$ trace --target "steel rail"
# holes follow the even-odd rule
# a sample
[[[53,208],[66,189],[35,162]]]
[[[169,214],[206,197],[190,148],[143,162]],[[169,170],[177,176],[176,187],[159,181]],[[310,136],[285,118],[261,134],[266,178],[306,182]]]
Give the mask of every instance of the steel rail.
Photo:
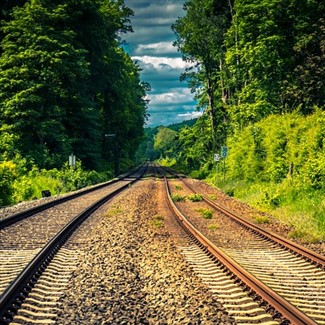
[[[122,187],[107,195],[90,206],[72,220],[53,237],[33,259],[7,288],[0,297],[0,324],[7,324],[11,322],[14,316],[28,294],[57,252],[68,239],[71,235],[80,225],[84,221],[96,210],[102,205],[124,190],[128,188],[130,184],[137,182],[144,174],[147,168],[146,166],[141,174],[141,175],[136,178],[129,183],[122,186]]]
[[[200,232],[193,225],[179,210],[174,203],[171,197],[170,187],[166,178],[165,179],[165,186],[169,204],[183,226],[190,233],[191,233],[200,244],[207,251],[219,261],[236,276],[265,301],[270,305],[286,319],[293,324],[304,324],[312,325],[317,323],[271,289],[247,271],[220,249],[217,247]]]
[[[317,253],[307,248],[268,230],[266,230],[251,222],[245,219],[241,216],[218,203],[213,201],[206,196],[202,195],[204,201],[212,207],[220,211],[241,225],[270,240],[294,252],[299,254],[304,257],[317,264],[325,270],[325,256]],[[198,193],[194,186],[188,183],[188,181],[184,179],[184,177],[179,176],[174,172],[169,169],[166,169],[171,173],[172,173],[176,176],[190,188],[194,193]]]
[[[105,187],[115,183],[122,179],[128,177],[136,171],[132,171],[132,172],[115,179],[109,181],[84,190],[79,191],[78,193],[74,193],[45,203],[32,208],[27,209],[4,218],[0,220],[0,230],[5,228],[11,225],[24,219],[32,216],[38,213],[46,210],[50,208],[78,197],[89,193]],[[137,169],[138,171],[141,167]]]
[[[303,246],[298,244],[270,231],[268,231],[249,221],[244,219],[244,218],[236,213],[231,211],[225,207],[220,204],[213,201],[206,196],[202,195],[205,202],[209,204],[212,207],[220,211],[237,222],[238,223],[247,228],[280,245],[310,260],[325,269],[325,257]],[[190,184],[184,179],[180,179],[195,193],[198,191]]]

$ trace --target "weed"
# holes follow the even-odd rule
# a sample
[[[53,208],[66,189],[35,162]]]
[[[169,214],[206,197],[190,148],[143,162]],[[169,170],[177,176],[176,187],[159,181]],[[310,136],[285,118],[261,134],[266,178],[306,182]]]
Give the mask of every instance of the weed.
[[[212,200],[216,200],[217,198],[217,196],[213,194],[214,195],[209,195],[209,198]]]
[[[178,193],[174,194],[171,196],[173,201],[176,202],[184,202],[186,200],[186,196],[183,196]]]
[[[177,185],[175,186],[176,190],[183,190],[183,187],[181,185]]]
[[[208,225],[207,229],[208,227],[208,229],[213,231],[219,229],[220,227],[220,226],[213,224],[209,224],[211,225]]]
[[[123,210],[122,209],[118,207],[115,207],[111,209],[106,211],[105,216],[109,218],[113,217],[123,212]]]
[[[192,195],[191,195],[187,197],[190,201],[194,202],[198,202],[203,201],[203,196],[200,194],[194,194]]]
[[[208,209],[201,208],[197,208],[199,209],[196,209],[204,219],[212,219],[213,213],[213,211]]]
[[[269,217],[265,216],[254,216],[253,218],[257,224],[269,224],[270,222]]]
[[[152,218],[151,222],[154,227],[156,228],[160,228],[164,226],[164,217],[160,215],[154,215]]]

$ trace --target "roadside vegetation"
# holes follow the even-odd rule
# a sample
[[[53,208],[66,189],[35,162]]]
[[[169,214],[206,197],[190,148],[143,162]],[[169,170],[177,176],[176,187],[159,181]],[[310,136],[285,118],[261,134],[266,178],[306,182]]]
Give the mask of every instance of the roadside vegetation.
[[[134,154],[143,136],[143,128],[147,115],[146,91],[150,88],[148,84],[140,80],[140,69],[123,49],[121,36],[125,33],[133,31],[129,20],[133,13],[122,1],[102,0],[74,0],[54,1],[15,0],[1,1],[0,10],[0,206],[6,205],[40,196],[42,190],[50,190],[52,194],[60,193],[105,180],[113,175],[134,165]],[[66,164],[72,152],[76,156],[78,164],[70,169]]]
[[[0,206],[8,206],[23,201],[31,200],[42,197],[42,191],[49,191],[51,195],[61,194],[105,181],[113,177],[112,172],[100,172],[86,170],[82,169],[81,163],[79,160],[74,167],[70,167],[67,162],[61,169],[54,168],[49,170],[43,169],[39,169],[36,165],[30,166],[25,159],[17,158],[17,160],[4,162],[0,163]]]
[[[187,82],[198,102],[197,108],[204,113],[201,117],[186,124],[146,129],[146,139],[141,146],[147,150],[138,152],[138,158],[143,157],[177,169],[195,178],[202,179],[218,187],[224,192],[260,209],[271,213],[283,223],[292,227],[291,237],[313,242],[325,241],[325,70],[324,63],[325,57],[325,3],[320,1],[294,0],[222,0],[218,1],[190,0],[184,4],[185,15],[177,20],[172,27],[176,38],[175,45],[182,54],[185,61],[193,65],[182,73],[181,79]],[[256,223],[265,223],[269,221],[258,219]]]

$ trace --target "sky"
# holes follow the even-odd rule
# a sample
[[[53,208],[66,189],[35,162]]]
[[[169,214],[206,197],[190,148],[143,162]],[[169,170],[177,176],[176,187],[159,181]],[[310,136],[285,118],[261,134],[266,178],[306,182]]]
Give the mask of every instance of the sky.
[[[193,95],[187,85],[186,81],[180,82],[179,78],[181,74],[190,65],[182,60],[182,56],[172,44],[176,40],[176,36],[171,29],[171,25],[180,17],[184,16],[183,6],[184,0],[125,0],[126,6],[132,9],[135,15],[131,17],[131,24],[134,32],[122,36],[127,43],[124,47],[134,61],[136,61],[141,69],[141,80],[147,82],[151,85],[151,91],[148,92],[148,98],[150,101],[148,105],[148,112],[150,116],[147,122],[147,126],[152,127],[159,125],[167,125],[180,122],[184,120],[194,118],[200,114],[196,111],[196,103],[193,98]]]

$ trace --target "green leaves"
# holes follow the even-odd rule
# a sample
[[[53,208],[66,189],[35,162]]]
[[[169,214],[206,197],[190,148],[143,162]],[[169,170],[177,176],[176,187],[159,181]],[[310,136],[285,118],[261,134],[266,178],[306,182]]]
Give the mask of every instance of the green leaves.
[[[8,136],[12,131],[16,136],[5,137],[11,141],[4,140],[5,145],[0,148],[0,155],[18,151],[24,156],[34,158],[38,166],[50,168],[60,166],[67,160],[68,154],[74,152],[88,168],[109,168],[104,140],[104,133],[116,133],[121,156],[132,156],[143,132],[143,124],[146,117],[146,108],[145,94],[148,89],[147,85],[141,83],[138,68],[119,46],[118,32],[130,30],[129,17],[133,12],[125,6],[123,1],[86,0],[82,1],[27,1],[19,7],[13,7],[11,15],[5,14],[7,21],[3,21],[1,26],[2,36],[0,59],[0,124],[5,126]],[[124,140],[131,137],[131,141]]]

